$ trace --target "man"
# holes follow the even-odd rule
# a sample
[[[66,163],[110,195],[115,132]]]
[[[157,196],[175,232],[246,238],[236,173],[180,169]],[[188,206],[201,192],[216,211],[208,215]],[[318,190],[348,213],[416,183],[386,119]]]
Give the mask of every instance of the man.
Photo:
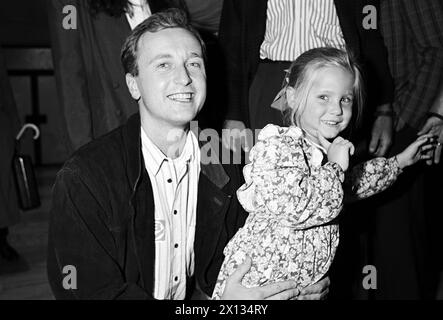
[[[152,14],[168,8],[176,8],[185,9],[185,4],[183,0],[134,0],[118,1],[96,0],[47,0],[48,19],[51,33],[51,44],[54,61],[56,80],[64,129],[63,136],[69,154],[90,141],[107,133],[125,123],[130,116],[138,111],[137,103],[131,98],[126,88],[124,74],[120,61],[119,52],[126,38],[134,27]]]
[[[373,127],[364,129],[364,133],[371,132],[369,146],[370,152],[377,156],[383,156],[391,143],[392,122],[390,117],[392,96],[392,85],[387,63],[386,52],[378,30],[376,18],[372,19],[370,27],[363,22],[370,13],[374,16],[379,1],[315,0],[294,1],[290,0],[225,0],[220,23],[220,41],[226,57],[228,97],[228,109],[225,125],[226,129],[237,129],[224,136],[224,143],[235,150],[241,136],[241,131],[247,127],[254,130],[261,129],[268,123],[282,125],[282,111],[271,108],[271,104],[279,91],[285,75],[284,71],[303,52],[316,47],[329,46],[349,49],[358,57],[364,68],[369,85],[368,104],[371,108],[364,112],[370,116],[370,121],[366,124]],[[243,141],[243,147],[247,150],[251,147],[250,141]],[[236,142],[233,145],[229,140],[232,136]]]
[[[195,133],[190,130],[190,123],[202,107],[206,94],[206,79],[203,42],[198,34],[188,23],[184,14],[175,8],[153,15],[134,29],[126,41],[122,51],[122,61],[126,74],[126,80],[131,96],[138,101],[139,115],[131,117],[125,125],[80,149],[59,172],[54,189],[54,199],[49,230],[48,277],[55,296],[62,299],[80,298],[117,299],[185,299],[200,292],[204,298],[211,295],[223,258],[223,248],[244,221],[246,216],[234,194],[242,182],[238,166],[208,162]],[[245,263],[232,275],[224,293],[224,298],[235,299],[254,298],[291,299],[299,293],[291,280],[258,288],[241,287],[241,279],[251,264]],[[301,298],[319,299],[326,294],[329,280],[325,280],[301,292]],[[64,270],[75,270],[77,277],[74,290],[64,280]],[[214,145],[212,151],[218,150],[216,141],[211,141]]]
[[[442,1],[426,0],[421,1],[407,0],[382,0],[381,5],[381,30],[388,50],[389,64],[395,86],[395,98],[394,102],[396,138],[389,154],[394,154],[416,139],[417,135],[429,133],[436,135],[438,139],[434,159],[427,164],[440,163],[443,138],[443,7]],[[393,188],[381,196],[373,199],[374,223],[374,231],[371,238],[370,254],[373,258],[372,264],[377,268],[377,289],[373,293],[375,299],[435,299],[434,289],[438,278],[432,267],[432,260],[438,259],[442,246],[430,241],[430,229],[428,223],[434,219],[441,222],[441,213],[439,197],[441,197],[441,180],[438,176],[438,167],[427,167],[423,164],[405,172]],[[430,175],[430,179],[426,182],[426,174]],[[431,191],[434,197],[428,197]]]

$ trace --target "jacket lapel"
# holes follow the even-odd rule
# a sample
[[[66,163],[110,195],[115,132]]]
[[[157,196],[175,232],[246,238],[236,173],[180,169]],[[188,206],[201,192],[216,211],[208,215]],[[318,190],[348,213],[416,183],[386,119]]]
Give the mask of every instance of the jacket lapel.
[[[155,257],[155,213],[154,200],[152,186],[144,165],[141,147],[140,128],[140,117],[138,113],[130,117],[124,128],[123,135],[126,153],[125,157],[127,168],[128,183],[133,191],[130,201],[131,205],[131,226],[133,239],[129,239],[134,243],[137,261],[143,286],[149,292],[153,292]]]
[[[195,254],[196,273],[207,269],[215,252],[222,231],[225,225],[225,216],[231,200],[231,195],[225,193],[223,189],[231,180],[220,163],[208,163],[210,164],[201,163],[201,171],[199,179],[197,208],[196,231],[194,246]],[[211,139],[209,143],[211,146],[211,152],[217,153],[217,159],[220,159],[218,149],[221,145],[217,139]]]
[[[213,183],[206,175],[202,173],[199,180],[196,226],[196,230],[194,246],[195,258],[195,270],[196,274],[202,272],[204,275],[216,251],[217,245],[222,231],[225,225],[225,216],[231,200],[231,196],[226,194]]]

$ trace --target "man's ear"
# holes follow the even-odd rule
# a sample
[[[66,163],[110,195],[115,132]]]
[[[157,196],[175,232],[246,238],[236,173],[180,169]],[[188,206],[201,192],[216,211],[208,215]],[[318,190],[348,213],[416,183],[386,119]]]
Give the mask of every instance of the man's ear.
[[[134,76],[128,73],[126,75],[126,83],[130,93],[133,98],[134,99],[138,101],[140,99],[141,95],[140,91],[139,90],[137,82]]]

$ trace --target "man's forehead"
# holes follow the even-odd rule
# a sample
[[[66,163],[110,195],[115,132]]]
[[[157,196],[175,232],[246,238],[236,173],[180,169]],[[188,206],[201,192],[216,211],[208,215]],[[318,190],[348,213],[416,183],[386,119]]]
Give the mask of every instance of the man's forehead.
[[[201,45],[199,41],[194,34],[187,30],[182,28],[168,28],[153,32],[147,32],[143,34],[139,41],[138,46],[139,50],[147,49],[149,48],[151,52],[153,51],[157,51],[157,53],[163,49],[185,49],[201,56],[202,50]]]

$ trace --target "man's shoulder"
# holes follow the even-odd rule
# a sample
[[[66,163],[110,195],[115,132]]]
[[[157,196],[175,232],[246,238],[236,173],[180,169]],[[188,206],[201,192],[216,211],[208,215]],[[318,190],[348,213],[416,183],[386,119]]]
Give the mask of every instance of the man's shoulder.
[[[117,173],[119,169],[125,168],[124,167],[126,153],[123,140],[123,127],[120,127],[107,134],[94,140],[83,146],[73,153],[71,157],[66,161],[61,171],[75,173],[84,177],[96,175],[100,173],[107,175],[106,173],[113,174]]]

